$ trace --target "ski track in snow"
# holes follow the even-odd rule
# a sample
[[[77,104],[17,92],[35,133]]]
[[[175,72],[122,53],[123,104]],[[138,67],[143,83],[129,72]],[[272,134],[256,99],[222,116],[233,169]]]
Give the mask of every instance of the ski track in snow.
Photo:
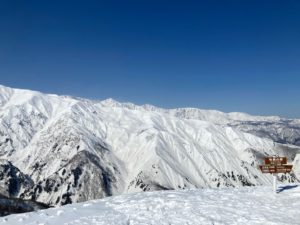
[[[211,189],[187,190],[183,191],[163,191],[129,194],[81,203],[68,205],[63,207],[16,215],[11,215],[0,219],[0,224],[20,225],[49,224],[79,224],[77,225],[94,224],[135,225],[158,224],[164,225],[175,224],[180,225],[197,224],[202,225],[211,224],[226,224],[230,225],[237,224],[265,224],[269,225],[276,224],[295,225],[300,223],[300,187],[290,185],[291,189],[275,194],[272,192],[272,188],[268,186],[262,187],[253,187],[233,188]]]

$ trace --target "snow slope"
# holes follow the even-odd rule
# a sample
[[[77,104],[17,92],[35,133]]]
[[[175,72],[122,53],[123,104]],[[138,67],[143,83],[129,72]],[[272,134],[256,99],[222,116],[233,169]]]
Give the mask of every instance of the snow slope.
[[[155,224],[167,225],[172,224],[185,225],[183,224],[198,225],[226,224],[231,225],[238,224],[245,225],[243,224],[293,225],[300,224],[300,188],[295,185],[285,186],[286,190],[276,194],[272,193],[271,187],[254,187],[232,188],[212,189],[150,192],[134,194],[130,194],[107,198],[100,200],[94,200],[84,203],[74,204],[52,209],[42,210],[37,212],[13,215],[0,219],[0,224],[20,225],[47,224],[51,225],[62,224],[90,224],[137,225]]]
[[[290,175],[280,175],[280,181],[297,182],[300,178],[300,164],[298,140],[300,140],[300,127],[299,120],[288,120],[276,117],[256,117],[241,113],[226,114],[222,112],[196,109],[180,109],[166,110],[147,105],[139,106],[129,103],[120,103],[110,99],[103,101],[94,101],[66,96],[50,95],[32,91],[16,89],[0,86],[0,159],[8,166],[0,167],[0,189],[9,197],[17,197],[34,200],[51,205],[61,205],[132,192],[209,187],[233,187],[271,184],[272,178],[268,175],[262,175],[258,169],[265,156],[274,155],[286,155],[290,163],[294,163],[295,171]]]

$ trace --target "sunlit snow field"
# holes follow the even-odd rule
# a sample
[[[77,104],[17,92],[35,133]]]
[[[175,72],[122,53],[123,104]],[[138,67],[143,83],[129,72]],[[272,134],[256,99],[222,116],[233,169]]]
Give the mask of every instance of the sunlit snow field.
[[[300,186],[295,184],[279,188],[277,194],[273,193],[271,187],[253,187],[210,189],[189,190],[181,191],[168,191],[150,192],[124,195],[76,204],[30,213],[8,216],[0,219],[0,224],[57,224],[134,224],[138,225],[147,224],[241,224],[288,224],[286,225],[300,224]]]

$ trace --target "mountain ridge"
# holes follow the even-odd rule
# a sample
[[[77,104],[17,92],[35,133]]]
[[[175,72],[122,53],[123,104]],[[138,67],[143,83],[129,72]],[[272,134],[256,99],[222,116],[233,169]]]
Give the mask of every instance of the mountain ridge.
[[[275,119],[280,120],[278,119],[287,120],[296,120],[296,121],[300,120],[300,119],[296,118],[287,118],[274,115],[268,115],[264,116],[260,115],[253,115],[243,112],[234,111],[232,112],[226,112],[226,113],[218,110],[212,109],[202,109],[195,107],[186,107],[170,108],[166,108],[158,107],[154,105],[150,104],[145,104],[139,105],[129,102],[120,102],[113,98],[109,98],[102,100],[95,99],[93,100],[87,98],[77,97],[69,95],[59,95],[51,93],[44,93],[40,91],[33,91],[29,89],[13,88],[5,86],[0,84],[0,89],[6,89],[11,91],[15,90],[16,91],[36,93],[35,94],[50,96],[63,98],[82,101],[86,101],[103,104],[104,106],[117,107],[122,107],[134,109],[142,109],[150,111],[172,111],[179,110],[179,111],[183,110],[190,111],[188,110],[195,111],[199,111],[219,114],[224,115],[231,115],[232,117],[241,115],[241,117],[246,117],[257,118],[263,120],[268,119],[273,120]]]

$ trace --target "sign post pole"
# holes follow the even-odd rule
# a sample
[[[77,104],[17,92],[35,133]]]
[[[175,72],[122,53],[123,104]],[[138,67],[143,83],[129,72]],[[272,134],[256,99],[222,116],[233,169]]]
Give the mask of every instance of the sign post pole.
[[[273,173],[273,190],[276,195],[277,192],[277,179],[276,174]]]

